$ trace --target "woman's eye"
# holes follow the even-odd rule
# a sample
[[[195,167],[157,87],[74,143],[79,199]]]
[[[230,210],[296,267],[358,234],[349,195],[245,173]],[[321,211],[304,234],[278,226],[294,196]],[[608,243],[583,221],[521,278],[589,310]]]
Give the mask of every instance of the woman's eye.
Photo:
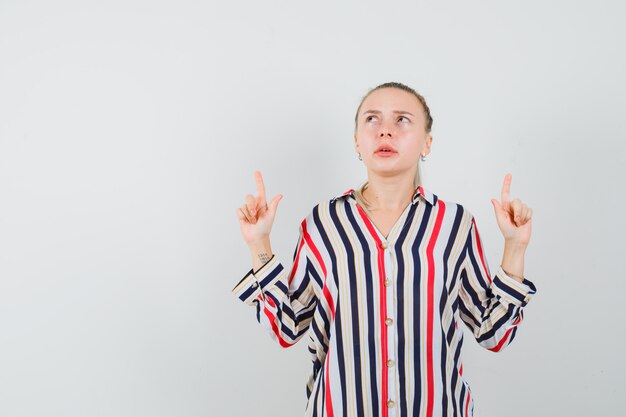
[[[366,117],[365,121],[368,122],[373,118],[376,116],[369,116],[367,117]]]
[[[411,121],[407,118],[408,117],[402,116],[397,120],[404,119],[407,121]]]

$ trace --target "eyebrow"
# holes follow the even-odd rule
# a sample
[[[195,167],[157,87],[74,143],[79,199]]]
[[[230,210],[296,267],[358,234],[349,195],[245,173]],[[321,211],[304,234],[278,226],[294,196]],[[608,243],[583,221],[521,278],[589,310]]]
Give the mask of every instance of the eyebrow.
[[[368,110],[366,111],[365,111],[361,114],[363,115],[371,113],[376,114],[382,114],[382,112],[377,110]],[[398,110],[394,110],[393,113],[398,114],[407,114],[413,116],[414,116],[413,114],[407,111]]]

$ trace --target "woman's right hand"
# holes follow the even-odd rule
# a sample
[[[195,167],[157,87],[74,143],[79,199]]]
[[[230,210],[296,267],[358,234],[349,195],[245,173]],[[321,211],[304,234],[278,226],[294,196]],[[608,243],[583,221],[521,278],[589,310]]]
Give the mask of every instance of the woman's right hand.
[[[282,198],[281,194],[276,195],[268,204],[266,200],[265,188],[260,170],[255,172],[257,191],[257,196],[255,197],[250,194],[246,195],[246,200],[243,206],[237,209],[237,213],[239,220],[241,231],[245,241],[250,245],[269,237],[269,236],[276,212],[278,203]]]

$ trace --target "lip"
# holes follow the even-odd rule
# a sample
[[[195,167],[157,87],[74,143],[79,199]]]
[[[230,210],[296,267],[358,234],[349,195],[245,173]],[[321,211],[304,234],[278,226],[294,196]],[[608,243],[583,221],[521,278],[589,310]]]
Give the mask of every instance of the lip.
[[[389,155],[392,154],[397,153],[396,149],[389,145],[381,145],[376,149],[375,154]],[[389,152],[383,152],[384,148],[385,149],[389,150]]]

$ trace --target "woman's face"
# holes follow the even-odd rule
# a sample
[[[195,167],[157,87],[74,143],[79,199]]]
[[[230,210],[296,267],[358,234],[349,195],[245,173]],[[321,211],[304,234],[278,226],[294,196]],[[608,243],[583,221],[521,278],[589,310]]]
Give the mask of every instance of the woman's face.
[[[423,107],[416,97],[410,93],[396,88],[382,88],[371,93],[362,104],[357,117],[357,129],[355,135],[355,143],[356,151],[361,154],[363,162],[370,171],[383,176],[398,175],[409,175],[414,176],[420,154],[427,155],[430,151],[430,144],[433,138],[425,131],[425,116]],[[377,151],[382,144],[391,148],[391,152]]]

